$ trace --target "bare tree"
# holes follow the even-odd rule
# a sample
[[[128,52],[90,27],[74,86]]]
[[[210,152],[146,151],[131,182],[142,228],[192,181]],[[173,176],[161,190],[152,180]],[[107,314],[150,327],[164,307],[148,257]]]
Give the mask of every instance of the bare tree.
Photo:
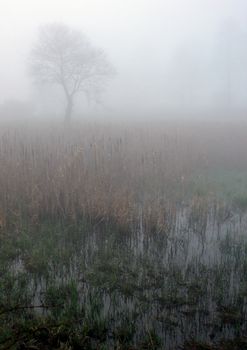
[[[65,120],[70,120],[71,118],[75,95],[81,92],[87,95],[90,95],[97,90],[101,89],[107,79],[113,75],[114,69],[108,61],[105,54],[102,50],[94,48],[83,34],[70,28],[63,24],[48,24],[40,29],[39,37],[31,52],[30,59],[30,70],[33,77],[37,82],[42,83],[55,84],[60,86],[64,91],[67,103],[65,115]]]

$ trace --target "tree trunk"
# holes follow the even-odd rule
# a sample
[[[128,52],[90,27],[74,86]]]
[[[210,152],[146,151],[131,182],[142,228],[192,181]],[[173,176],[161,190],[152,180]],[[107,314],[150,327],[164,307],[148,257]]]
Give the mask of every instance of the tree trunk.
[[[73,100],[72,96],[71,96],[67,98],[67,103],[65,115],[65,120],[66,122],[70,122],[71,120],[73,105]]]

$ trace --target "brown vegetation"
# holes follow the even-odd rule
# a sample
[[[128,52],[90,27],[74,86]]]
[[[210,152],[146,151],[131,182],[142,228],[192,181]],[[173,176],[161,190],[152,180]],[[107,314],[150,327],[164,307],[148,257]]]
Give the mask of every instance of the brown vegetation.
[[[75,123],[68,128],[62,125],[43,123],[33,123],[33,125],[2,123],[0,131],[0,227],[5,226],[5,216],[8,223],[19,222],[25,218],[34,223],[44,219],[76,220],[85,215],[96,222],[112,220],[123,225],[133,224],[142,217],[144,225],[155,226],[162,230],[166,225],[168,217],[176,216],[176,208],[190,198],[193,206],[201,207],[203,201],[192,193],[191,187],[195,178],[206,178],[207,172],[217,164],[217,166],[241,168],[246,162],[246,149],[247,143],[246,134],[247,124],[243,122],[236,123],[210,122],[186,122],[186,126],[181,122],[166,122],[141,124],[137,123]]]

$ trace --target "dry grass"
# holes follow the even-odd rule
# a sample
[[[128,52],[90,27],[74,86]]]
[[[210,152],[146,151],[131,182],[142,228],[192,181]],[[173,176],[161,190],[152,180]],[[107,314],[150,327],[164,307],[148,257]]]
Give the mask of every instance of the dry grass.
[[[177,206],[192,196],[190,187],[194,176],[206,176],[208,170],[216,166],[239,168],[247,167],[247,140],[246,136],[247,124],[243,122],[185,122],[166,122],[145,124],[137,123],[76,123],[67,128],[63,125],[39,122],[27,125],[23,122],[14,124],[1,122],[0,134],[0,226],[4,227],[6,222],[20,222],[26,218],[31,223],[37,223],[44,219],[76,220],[86,215],[96,222],[113,220],[122,225],[134,224],[141,216],[148,227],[154,225],[162,229],[168,222],[167,218],[176,215]]]

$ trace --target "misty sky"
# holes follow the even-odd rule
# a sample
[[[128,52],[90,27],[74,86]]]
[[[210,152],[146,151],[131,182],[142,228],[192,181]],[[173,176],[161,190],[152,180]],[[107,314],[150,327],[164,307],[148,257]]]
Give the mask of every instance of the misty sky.
[[[233,21],[237,26],[239,30],[245,33],[247,26],[247,1],[241,0],[106,0],[0,0],[0,41],[1,45],[0,78],[0,103],[10,98],[29,99],[32,94],[32,86],[27,74],[27,60],[31,45],[35,41],[39,25],[49,22],[63,22],[83,31],[95,46],[103,47],[116,69],[117,75],[110,85],[104,99],[104,109],[112,111],[116,111],[134,108],[142,110],[161,110],[165,104],[175,103],[179,96],[179,103],[184,103],[188,96],[178,91],[183,83],[186,90],[188,76],[193,78],[188,85],[194,87],[188,90],[191,98],[200,98],[194,93],[205,94],[205,104],[210,92],[214,93],[220,80],[214,80],[210,86],[201,82],[206,81],[212,72],[219,70],[216,63],[212,64],[212,53],[215,48],[217,57],[217,45],[225,21]],[[205,76],[201,76],[200,84],[200,89],[196,89],[198,76],[205,74],[205,69],[209,69]],[[243,77],[244,67],[236,74]],[[241,38],[240,43],[247,46],[247,42]],[[244,98],[244,87],[239,94]]]

